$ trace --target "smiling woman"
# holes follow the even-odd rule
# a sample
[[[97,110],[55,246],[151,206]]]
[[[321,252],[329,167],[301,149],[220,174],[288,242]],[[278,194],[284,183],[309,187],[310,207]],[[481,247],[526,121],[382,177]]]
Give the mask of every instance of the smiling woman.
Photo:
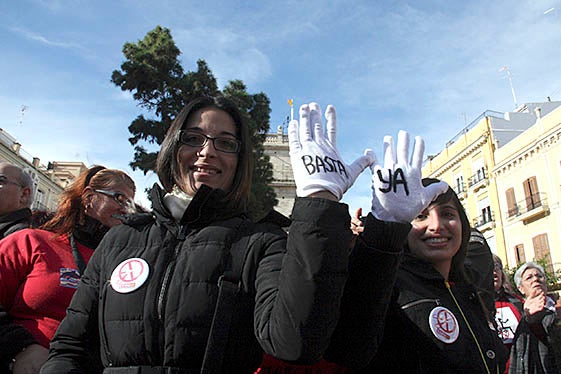
[[[376,357],[365,372],[428,373],[500,373],[504,368],[506,357],[502,344],[488,319],[489,314],[474,287],[466,275],[465,262],[470,234],[469,222],[463,207],[454,191],[450,188],[440,195],[412,221],[412,229],[408,236],[404,259],[399,269],[392,302],[387,316],[383,339]],[[425,187],[439,181],[435,179],[422,179]]]
[[[156,169],[162,187],[155,185],[151,193],[153,213],[136,217],[108,234],[95,252],[66,317],[51,344],[51,353],[42,373],[88,372],[87,358],[90,351],[99,349],[103,373],[201,373],[252,373],[260,362],[263,351],[282,360],[314,362],[323,355],[335,326],[347,271],[350,236],[348,208],[320,183],[314,184],[318,189],[300,196],[294,206],[289,234],[271,222],[254,223],[247,218],[246,211],[252,177],[252,148],[248,127],[237,108],[224,97],[201,97],[192,101],[178,114],[167,133],[157,158]],[[114,204],[116,196],[99,190],[99,194]],[[341,183],[345,189],[356,179],[356,175]],[[302,179],[295,182],[302,187]]]
[[[121,200],[130,201],[134,198],[135,184],[125,172],[94,165],[79,175],[60,197],[58,208],[53,217],[38,229],[25,229],[12,234],[0,242],[0,304],[6,311],[0,315],[1,332],[0,337],[0,373],[8,372],[3,365],[9,362],[13,373],[36,373],[47,358],[49,343],[64,316],[88,262],[98,244],[110,228],[122,223],[116,216],[130,212],[130,207],[123,206],[115,197],[121,195]]]

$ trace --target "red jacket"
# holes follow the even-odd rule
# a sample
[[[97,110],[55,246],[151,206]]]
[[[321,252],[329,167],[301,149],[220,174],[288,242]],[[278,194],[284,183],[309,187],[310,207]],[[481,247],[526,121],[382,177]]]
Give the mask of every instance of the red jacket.
[[[35,229],[25,229],[11,235],[0,241],[0,303],[7,311],[13,322],[23,326],[34,336],[38,343],[48,348],[49,343],[61,321],[65,316],[67,308],[78,284],[79,274],[67,235],[56,237],[54,233],[47,231]],[[86,264],[93,253],[92,249],[77,243],[78,248]]]

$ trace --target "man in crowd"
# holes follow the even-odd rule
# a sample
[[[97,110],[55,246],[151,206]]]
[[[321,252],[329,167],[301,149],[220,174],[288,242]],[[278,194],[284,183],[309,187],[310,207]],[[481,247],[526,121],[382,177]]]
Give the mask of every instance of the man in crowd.
[[[28,227],[31,214],[30,208],[33,201],[33,183],[31,177],[19,167],[7,162],[0,162],[0,239],[14,232]]]

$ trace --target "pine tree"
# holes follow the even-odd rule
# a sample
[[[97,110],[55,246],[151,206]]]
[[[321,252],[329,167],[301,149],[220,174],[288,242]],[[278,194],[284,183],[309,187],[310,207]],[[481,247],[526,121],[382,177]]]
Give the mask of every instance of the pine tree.
[[[132,121],[128,129],[131,134],[129,141],[134,147],[134,156],[130,165],[134,170],[139,169],[146,173],[155,169],[157,151],[148,151],[144,145],[161,145],[165,135],[177,113],[192,99],[201,95],[213,96],[221,94],[233,100],[238,106],[249,126],[254,148],[254,171],[249,211],[251,216],[257,219],[265,215],[277,202],[274,190],[268,185],[272,180],[272,167],[267,156],[264,152],[263,143],[269,127],[270,111],[270,101],[265,93],[250,94],[242,80],[232,80],[221,92],[211,70],[204,60],[197,60],[197,70],[185,72],[179,60],[181,52],[176,46],[169,29],[158,26],[136,43],[124,43],[123,52],[126,60],[121,65],[120,70],[113,71],[111,81],[122,90],[131,92],[134,99],[145,111],[154,113],[155,118],[147,118],[142,114]]]

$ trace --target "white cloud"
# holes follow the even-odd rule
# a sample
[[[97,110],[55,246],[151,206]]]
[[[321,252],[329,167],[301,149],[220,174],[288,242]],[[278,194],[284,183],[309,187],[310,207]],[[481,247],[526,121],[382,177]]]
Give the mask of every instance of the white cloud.
[[[181,29],[172,31],[177,45],[182,52],[183,66],[192,65],[199,57],[206,61],[219,83],[220,89],[231,79],[242,79],[246,85],[255,85],[270,78],[272,74],[272,66],[268,57],[256,44],[255,37],[236,32],[229,29],[207,27],[203,28]]]

